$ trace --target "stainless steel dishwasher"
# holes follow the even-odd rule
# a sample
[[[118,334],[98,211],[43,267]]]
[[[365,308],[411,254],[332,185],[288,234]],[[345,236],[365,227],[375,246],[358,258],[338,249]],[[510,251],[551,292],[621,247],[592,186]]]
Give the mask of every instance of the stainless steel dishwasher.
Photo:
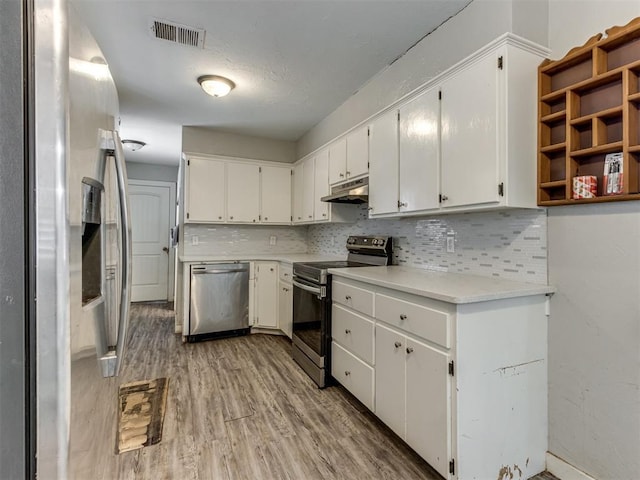
[[[219,337],[248,334],[249,328],[249,263],[228,263],[221,264],[195,265],[191,267],[191,282],[189,326],[186,340],[190,342]]]

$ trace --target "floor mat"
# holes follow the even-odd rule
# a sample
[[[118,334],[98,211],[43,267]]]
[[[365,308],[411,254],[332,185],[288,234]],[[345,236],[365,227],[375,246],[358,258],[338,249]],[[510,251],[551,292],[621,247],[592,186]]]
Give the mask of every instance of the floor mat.
[[[120,386],[118,399],[119,403],[118,429],[116,443],[116,454],[125,452],[156,444],[162,440],[162,432],[168,389],[168,378],[159,378],[154,380],[147,380],[124,384]]]

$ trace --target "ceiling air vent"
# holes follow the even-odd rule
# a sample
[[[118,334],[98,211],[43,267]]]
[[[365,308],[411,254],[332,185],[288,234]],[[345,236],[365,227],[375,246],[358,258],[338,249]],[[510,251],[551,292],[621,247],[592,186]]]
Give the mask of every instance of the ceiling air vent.
[[[204,48],[204,42],[205,30],[184,25],[178,23],[160,19],[152,18],[149,22],[149,26],[150,34],[155,38],[165,40],[184,45],[200,48]]]

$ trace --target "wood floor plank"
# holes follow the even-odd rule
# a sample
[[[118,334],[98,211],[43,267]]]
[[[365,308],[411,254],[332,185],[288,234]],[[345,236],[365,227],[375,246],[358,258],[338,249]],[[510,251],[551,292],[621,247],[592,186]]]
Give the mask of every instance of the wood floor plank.
[[[116,379],[99,379],[94,358],[85,359],[72,368],[72,439],[71,478],[80,480],[163,479],[210,480],[276,480],[391,479],[432,480],[441,479],[433,470],[341,387],[330,387],[320,391],[292,359],[290,341],[284,337],[260,334],[189,344],[185,344],[173,333],[174,319],[172,309],[167,304],[133,304],[129,346],[121,376]],[[114,454],[117,393],[119,384],[167,376],[169,388],[162,440],[159,444],[118,455]]]

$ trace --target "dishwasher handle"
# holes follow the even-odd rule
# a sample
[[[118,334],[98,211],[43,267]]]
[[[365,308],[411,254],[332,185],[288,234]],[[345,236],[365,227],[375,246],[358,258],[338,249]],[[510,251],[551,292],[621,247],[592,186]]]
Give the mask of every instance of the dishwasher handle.
[[[204,267],[192,267],[192,274],[196,275],[201,274],[222,274],[231,273],[248,272],[248,269],[244,268],[236,269],[207,269]]]

